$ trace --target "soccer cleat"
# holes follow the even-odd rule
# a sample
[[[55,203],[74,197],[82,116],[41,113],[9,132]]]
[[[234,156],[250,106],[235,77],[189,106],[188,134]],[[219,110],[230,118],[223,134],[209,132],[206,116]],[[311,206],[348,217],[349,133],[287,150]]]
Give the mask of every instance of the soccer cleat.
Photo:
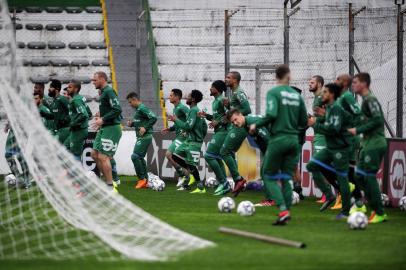
[[[135,189],[140,189],[149,187],[148,186],[148,181],[145,179],[140,179],[135,186]]]
[[[121,183],[119,179],[117,181],[113,180],[113,185],[115,188],[119,188],[118,187],[120,184]]]
[[[234,197],[237,197],[241,191],[242,192],[245,188],[246,184],[247,181],[243,178],[240,179],[242,180],[240,180],[236,183],[234,188],[232,192],[234,195]]]
[[[197,187],[197,188],[189,193],[194,194],[202,194],[206,193],[206,189],[204,188],[200,189],[202,188]]]
[[[334,203],[335,199],[334,197],[330,199],[326,199],[326,200],[320,208],[320,212],[322,212],[326,210],[330,205]]]
[[[265,199],[260,202],[254,205],[256,207],[267,207],[274,206],[276,204],[275,201],[267,199]]]
[[[315,202],[319,203],[325,203],[326,201],[326,195],[325,197],[324,193],[320,199]]]
[[[186,176],[184,176],[180,178],[177,183],[176,187],[180,188],[181,187],[183,186],[185,182],[189,180],[190,179]]]
[[[363,205],[360,207],[358,207],[355,203],[351,208],[349,213],[350,215],[356,212],[361,212],[365,214],[367,211],[367,209],[365,205]]]
[[[190,175],[189,177],[189,181],[187,185],[190,186],[192,186],[196,181],[196,180],[193,175]]]
[[[355,189],[355,185],[353,183],[349,182],[350,193],[352,193]]]
[[[348,216],[348,215],[341,212],[337,215],[336,214],[335,220],[347,220]]]
[[[231,190],[231,188],[227,181],[223,182],[225,183],[220,183],[216,190],[215,189],[214,195],[219,196],[219,195],[223,195],[227,193]]]
[[[385,222],[388,220],[387,214],[379,215],[377,215],[375,211],[372,211],[371,215],[368,221],[369,224],[375,224]]]
[[[336,201],[334,206],[331,207],[332,210],[338,210],[342,209],[342,204],[341,195],[339,194],[338,193]]]
[[[283,211],[281,211],[278,215],[278,216],[277,220],[273,223],[271,224],[274,225],[286,225],[289,220],[291,219],[290,212],[287,210]]]

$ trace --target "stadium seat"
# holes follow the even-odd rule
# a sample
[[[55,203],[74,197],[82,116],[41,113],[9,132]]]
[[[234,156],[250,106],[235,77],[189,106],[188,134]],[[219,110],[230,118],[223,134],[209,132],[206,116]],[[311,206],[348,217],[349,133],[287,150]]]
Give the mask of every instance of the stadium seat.
[[[101,7],[97,6],[88,6],[90,7],[86,7],[85,9],[87,13],[102,13],[102,11]]]
[[[83,84],[88,84],[92,81],[91,80],[88,76],[75,76],[73,79],[73,80],[78,81],[79,81]]]
[[[78,7],[66,7],[65,10],[67,13],[81,13],[83,11],[82,8]]]
[[[105,42],[92,42],[90,43],[89,44],[89,48],[94,49],[106,49],[106,45]]]
[[[56,41],[52,42],[48,42],[48,49],[62,49],[66,47],[66,44],[62,42]]]
[[[34,6],[30,7],[26,7],[25,10],[28,13],[40,13],[44,10],[40,7]]]
[[[106,59],[102,59],[100,60],[93,60],[92,63],[93,66],[109,66],[109,61]]]
[[[25,43],[23,42],[17,42],[17,48],[23,49],[24,47],[25,49]]]
[[[43,25],[38,23],[29,23],[25,25],[25,28],[28,30],[43,30]]]
[[[46,43],[44,42],[29,42],[27,45],[28,48],[31,49],[45,49],[46,47]]]
[[[31,61],[24,59],[22,61],[23,66],[29,66],[31,63]]]
[[[19,23],[18,22],[15,26],[16,31],[17,30],[19,30],[23,29],[23,25]]]
[[[59,31],[63,30],[63,25],[61,24],[47,24],[45,28],[46,30],[51,31]]]
[[[65,59],[53,59],[48,62],[53,66],[61,67],[68,66],[69,66],[69,61]]]
[[[83,30],[84,28],[85,27],[81,24],[67,24],[66,27],[66,29],[71,31],[74,30]]]
[[[63,12],[63,8],[59,7],[46,7],[45,9],[47,13],[61,13]]]
[[[66,75],[62,75],[64,76],[53,76],[49,79],[53,80],[57,80],[61,81],[61,83],[65,84],[71,82],[72,78],[73,77]]]
[[[87,60],[75,60],[71,61],[71,66],[80,67],[90,66],[89,65],[89,61]]]
[[[30,77],[30,81],[33,83],[48,83],[49,81],[49,77],[43,76],[38,76],[34,77]]]
[[[35,67],[46,66],[49,64],[49,61],[45,59],[32,59],[31,62],[31,66]]]
[[[87,30],[103,30],[104,28],[103,24],[87,24],[86,27]]]
[[[23,12],[23,8],[19,7],[9,7],[9,12],[12,14],[15,10],[16,13],[20,13]]]
[[[72,49],[86,49],[86,47],[87,47],[85,43],[81,42],[72,42],[70,43],[69,44],[69,48]]]

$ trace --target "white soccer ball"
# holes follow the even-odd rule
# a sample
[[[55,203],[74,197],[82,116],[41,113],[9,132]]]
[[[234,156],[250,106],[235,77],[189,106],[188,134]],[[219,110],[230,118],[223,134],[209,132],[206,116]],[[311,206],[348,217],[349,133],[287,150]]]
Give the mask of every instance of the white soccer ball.
[[[152,173],[148,172],[148,179],[153,181],[157,180],[161,180],[158,178],[160,177]]]
[[[229,197],[222,197],[218,202],[218,208],[220,212],[226,213],[230,213],[235,207],[235,203],[233,199]]]
[[[348,217],[347,222],[348,225],[350,229],[357,230],[364,229],[367,227],[368,223],[368,219],[366,215],[364,213],[360,212],[354,212]]]
[[[386,207],[388,207],[390,205],[390,201],[388,196],[386,194],[382,193],[381,195],[382,205]]]
[[[406,211],[406,196],[403,196],[399,201],[399,207],[401,211]]]
[[[208,188],[212,188],[218,186],[219,184],[219,182],[213,177],[208,177],[210,178],[206,179],[205,184]]]
[[[165,188],[165,182],[163,180],[159,179],[154,181],[153,181],[152,185],[152,189],[155,191],[163,191]]]
[[[237,213],[241,216],[252,216],[255,212],[255,207],[253,203],[249,201],[243,201],[239,203],[237,209]]]
[[[232,191],[233,189],[234,191],[235,184],[234,180],[230,178],[227,179],[227,180]]]
[[[292,205],[298,204],[300,201],[300,197],[298,193],[294,191],[292,193]]]
[[[5,179],[5,181],[8,185],[13,187],[17,185],[17,179],[14,174],[9,174],[5,177],[4,181]]]

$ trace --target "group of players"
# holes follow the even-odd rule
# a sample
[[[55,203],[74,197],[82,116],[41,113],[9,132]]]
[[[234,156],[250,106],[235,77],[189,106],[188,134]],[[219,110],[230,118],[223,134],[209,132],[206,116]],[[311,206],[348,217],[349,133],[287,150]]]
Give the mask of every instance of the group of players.
[[[213,81],[209,91],[214,98],[211,115],[197,106],[203,99],[203,93],[193,89],[186,98],[186,105],[182,104],[182,90],[173,88],[168,99],[174,105],[173,114],[166,116],[173,126],[163,129],[161,133],[176,132],[176,137],[168,149],[166,156],[175,169],[180,178],[177,186],[178,190],[190,190],[195,187],[190,193],[207,193],[203,181],[200,177],[198,168],[202,143],[210,126],[215,131],[203,157],[214,173],[219,184],[213,195],[223,195],[231,191],[236,197],[245,187],[247,182],[239,173],[235,154],[247,136],[251,136],[263,155],[261,174],[264,185],[266,198],[260,205],[277,205],[280,211],[274,225],[284,225],[291,219],[290,210],[292,199],[293,179],[298,178],[296,173],[306,129],[312,126],[314,130],[314,154],[307,167],[317,185],[323,193],[321,212],[335,202],[342,205],[336,219],[344,219],[353,211],[366,212],[365,199],[371,208],[370,224],[388,220],[383,209],[376,175],[386,149],[383,112],[378,101],[369,90],[371,80],[368,73],[360,73],[352,78],[348,75],[340,75],[335,82],[324,85],[323,77],[316,75],[309,80],[309,90],[314,93],[313,113],[308,113],[304,101],[297,88],[289,86],[291,73],[288,66],[282,65],[275,70],[277,86],[269,90],[266,97],[266,112],[263,116],[252,115],[247,95],[240,86],[241,75],[234,71],[228,73],[224,81]],[[34,85],[34,97],[45,127],[80,161],[92,114],[80,92],[80,82],[72,81],[64,90],[60,81],[52,80],[47,96],[44,95],[44,84]],[[103,72],[95,72],[92,81],[100,96],[99,112],[94,115],[93,128],[98,131],[93,145],[92,156],[110,188],[116,192],[120,183],[114,158],[122,133],[121,124],[122,120],[120,103],[115,91],[107,82],[107,75]],[[135,112],[132,120],[127,121],[127,125],[135,129],[136,141],[131,159],[139,179],[134,188],[140,189],[148,187],[148,170],[145,157],[153,135],[153,126],[157,120],[156,115],[144,105],[136,93],[132,92],[127,95],[127,100]],[[235,183],[233,189],[228,181],[224,163]],[[356,102],[353,92],[362,97],[362,107]],[[230,97],[224,97],[228,87],[231,91]],[[300,193],[300,182],[294,186]],[[351,195],[356,201],[351,208]],[[66,95],[61,94],[65,89]]]

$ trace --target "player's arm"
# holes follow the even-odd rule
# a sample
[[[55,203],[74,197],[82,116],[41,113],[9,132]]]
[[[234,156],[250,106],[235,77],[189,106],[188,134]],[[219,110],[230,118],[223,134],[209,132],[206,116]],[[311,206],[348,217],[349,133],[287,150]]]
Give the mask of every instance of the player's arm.
[[[185,122],[181,121],[180,119],[176,119],[175,121],[175,125],[176,125],[180,128],[186,131],[192,131],[196,123],[197,117],[198,117],[196,111],[193,111],[188,114],[188,117]]]
[[[313,127],[315,132],[326,135],[335,135],[339,133],[341,128],[342,122],[342,116],[341,112],[338,107],[333,107],[330,112],[324,123],[320,122],[317,118],[317,120]]]
[[[147,121],[144,122],[144,128],[148,130],[149,129],[151,129],[153,125],[157,122],[157,118],[155,114],[148,108],[146,107],[144,107],[140,109],[141,112],[147,120]]]
[[[78,127],[82,124],[88,119],[88,114],[87,116],[86,110],[82,104],[76,100],[73,100],[72,103],[73,107],[75,111],[72,115],[71,119],[70,120],[70,127],[73,129]]]
[[[255,124],[257,128],[259,128],[270,124],[275,121],[276,117],[277,117],[278,107],[278,103],[276,98],[270,90],[267,95],[267,102],[266,111],[265,115],[257,120]]]
[[[182,106],[180,109],[180,114],[182,114],[186,117],[188,116],[189,110],[186,106]],[[170,129],[170,131],[175,131],[176,129],[176,127],[182,128],[181,127],[177,126],[176,121],[175,121],[173,126]]]
[[[357,134],[366,133],[379,127],[383,125],[384,125],[384,119],[380,104],[379,103],[376,98],[372,99],[368,99],[366,100],[367,104],[366,103],[367,108],[370,113],[371,117],[369,117],[367,122],[356,127],[356,132]]]
[[[237,98],[238,99],[240,104],[239,111],[245,116],[251,113],[251,110],[249,102],[247,96],[246,97],[245,93],[238,93]]]
[[[111,121],[119,117],[120,117],[122,110],[119,103],[117,96],[111,91],[108,91],[108,96],[111,106],[111,110],[103,116],[103,122],[110,121]]]
[[[41,116],[42,117],[48,120],[50,120],[54,119],[54,117],[53,113],[49,110],[50,109],[44,106],[40,106],[39,111],[39,112]]]

